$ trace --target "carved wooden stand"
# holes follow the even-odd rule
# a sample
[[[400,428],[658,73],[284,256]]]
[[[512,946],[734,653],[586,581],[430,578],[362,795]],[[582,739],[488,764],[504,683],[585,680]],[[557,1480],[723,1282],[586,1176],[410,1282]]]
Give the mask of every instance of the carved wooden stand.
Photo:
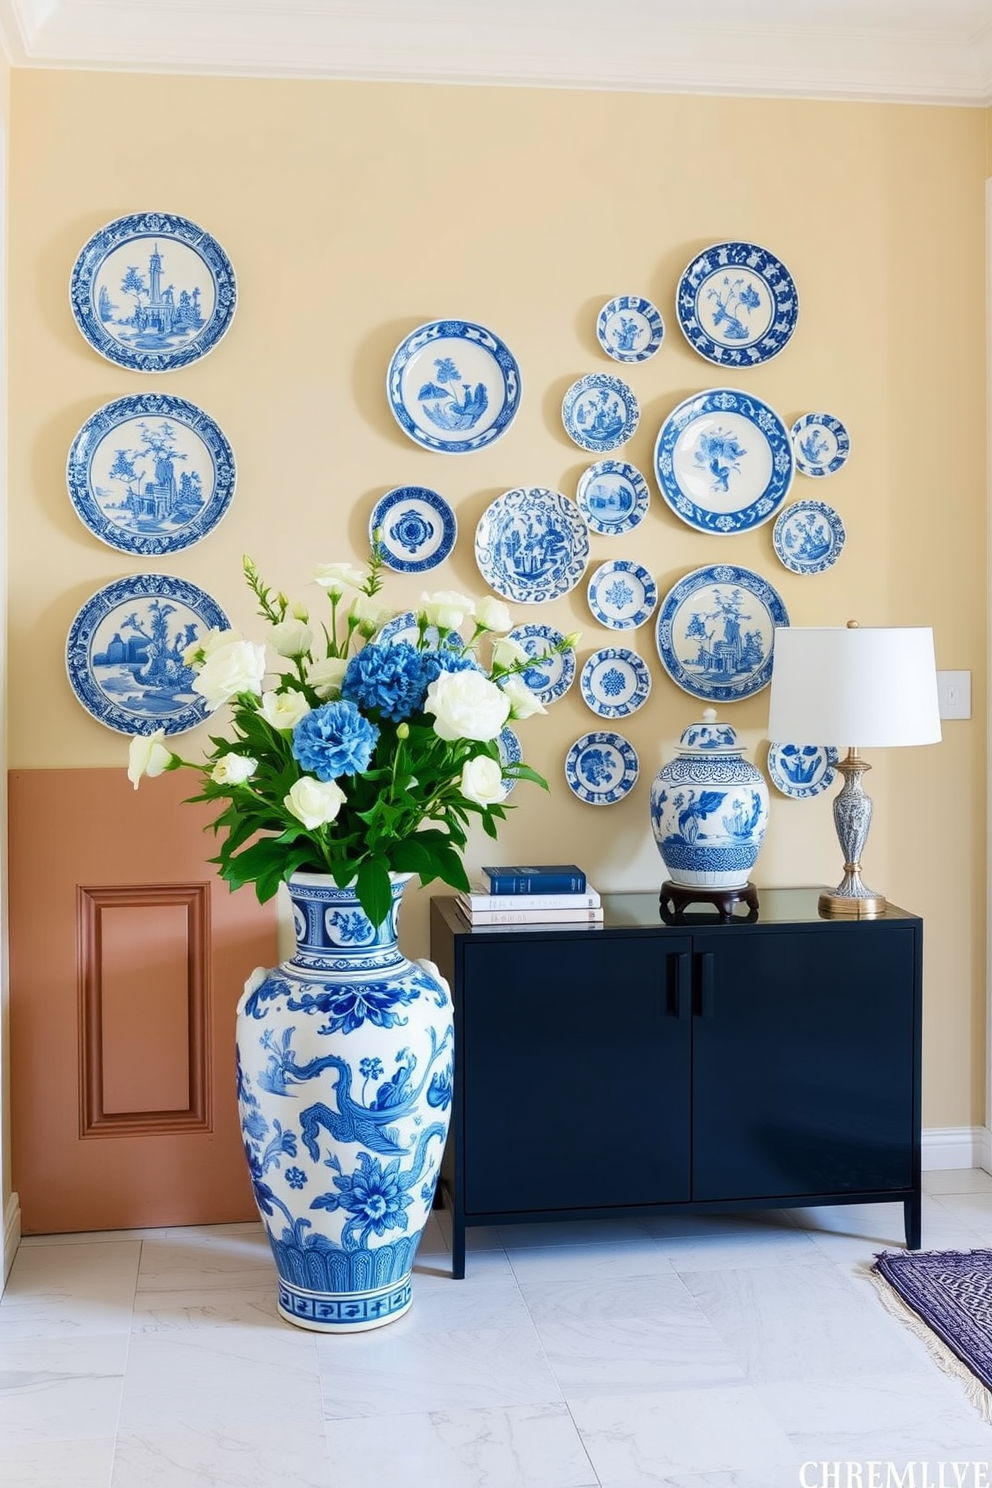
[[[659,898],[659,905],[662,917],[667,923],[682,918],[687,907],[696,903],[712,904],[718,909],[721,921],[730,921],[734,916],[734,906],[739,903],[744,903],[750,908],[746,920],[751,921],[758,919],[758,896],[756,887],[751,883],[735,888],[706,888],[681,885],[669,880],[663,883]]]

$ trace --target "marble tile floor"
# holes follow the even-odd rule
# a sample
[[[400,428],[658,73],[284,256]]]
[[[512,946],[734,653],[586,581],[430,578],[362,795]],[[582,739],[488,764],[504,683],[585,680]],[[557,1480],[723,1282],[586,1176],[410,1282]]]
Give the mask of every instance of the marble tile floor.
[[[883,1309],[863,1271],[876,1250],[901,1246],[901,1204],[731,1215],[522,1226],[471,1231],[467,1278],[452,1282],[444,1214],[433,1216],[418,1257],[412,1312],[384,1329],[348,1338],[312,1334],[282,1322],[275,1312],[272,1262],[260,1228],[255,1224],[26,1238],[0,1302],[0,1483],[5,1488],[450,1488],[800,1488],[803,1462],[992,1462],[992,1429],[930,1358],[923,1343]],[[992,1176],[969,1170],[927,1173],[922,1232],[926,1248],[992,1247]]]

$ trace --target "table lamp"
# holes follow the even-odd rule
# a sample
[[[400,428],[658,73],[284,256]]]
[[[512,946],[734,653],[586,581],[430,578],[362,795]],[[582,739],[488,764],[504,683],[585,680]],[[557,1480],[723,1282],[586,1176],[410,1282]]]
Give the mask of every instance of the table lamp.
[[[768,731],[770,740],[848,746],[848,754],[836,767],[845,781],[833,804],[834,823],[844,858],[844,877],[836,889],[820,895],[819,910],[822,916],[873,917],[884,913],[887,899],[862,883],[860,861],[871,823],[872,801],[864,792],[862,777],[871,766],[860,756],[860,748],[918,745],[940,742],[941,737],[932,628],[920,627],[861,627],[852,620],[846,628],[779,627],[775,632]]]

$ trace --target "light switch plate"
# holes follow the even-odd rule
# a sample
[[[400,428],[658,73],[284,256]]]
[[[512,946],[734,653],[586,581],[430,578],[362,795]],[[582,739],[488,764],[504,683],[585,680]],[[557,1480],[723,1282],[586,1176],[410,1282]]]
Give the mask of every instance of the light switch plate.
[[[971,719],[971,671],[937,671],[937,679],[939,712],[941,719]]]

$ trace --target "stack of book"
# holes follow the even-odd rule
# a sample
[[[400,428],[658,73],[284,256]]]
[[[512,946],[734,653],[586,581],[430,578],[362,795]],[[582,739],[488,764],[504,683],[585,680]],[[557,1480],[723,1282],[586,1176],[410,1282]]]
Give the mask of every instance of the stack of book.
[[[540,865],[536,866],[483,867],[481,881],[472,885],[469,893],[459,892],[456,901],[459,911],[472,925],[491,926],[559,923],[566,924],[602,924],[603,916],[600,894],[587,883],[585,873],[575,865]]]

